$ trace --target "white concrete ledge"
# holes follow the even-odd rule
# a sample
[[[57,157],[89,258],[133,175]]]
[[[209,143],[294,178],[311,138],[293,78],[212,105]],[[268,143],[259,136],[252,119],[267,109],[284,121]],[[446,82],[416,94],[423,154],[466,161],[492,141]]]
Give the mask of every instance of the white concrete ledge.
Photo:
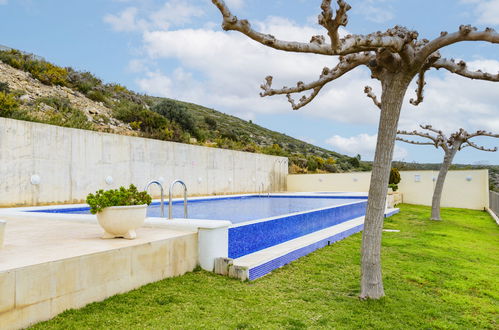
[[[169,219],[157,217],[148,217],[145,222],[145,226],[149,226],[182,230],[196,231],[199,229],[214,229],[228,227],[233,224],[229,221],[225,220],[215,220],[193,219],[187,219],[179,218]]]

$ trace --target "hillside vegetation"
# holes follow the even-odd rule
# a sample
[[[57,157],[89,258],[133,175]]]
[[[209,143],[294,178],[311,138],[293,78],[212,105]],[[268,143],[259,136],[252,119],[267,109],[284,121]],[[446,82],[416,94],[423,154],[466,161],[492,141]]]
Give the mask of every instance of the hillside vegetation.
[[[214,147],[288,157],[290,173],[340,172],[370,170],[370,163],[360,162],[360,156],[350,157],[318,147],[291,137],[262,127],[253,123],[198,105],[165,98],[161,98],[138,94],[118,84],[105,83],[90,73],[57,66],[37,56],[12,49],[0,50],[0,117],[39,122],[61,126],[123,134]]]

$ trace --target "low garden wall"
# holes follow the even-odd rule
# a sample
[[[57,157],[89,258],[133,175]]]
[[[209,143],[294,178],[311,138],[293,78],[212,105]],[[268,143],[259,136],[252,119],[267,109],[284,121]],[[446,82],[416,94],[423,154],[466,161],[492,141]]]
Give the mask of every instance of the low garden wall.
[[[444,186],[442,197],[441,205],[445,207],[453,207],[484,210],[483,209],[489,206],[489,193],[488,170],[463,170],[449,171]],[[351,173],[317,174],[310,174],[288,175],[288,191],[332,191],[355,192],[366,192],[369,190],[370,178],[371,172],[355,172]],[[403,202],[407,203],[425,205],[431,205],[431,202],[436,179],[438,175],[438,171],[426,170],[428,171],[401,171],[401,180],[398,191],[402,194]]]

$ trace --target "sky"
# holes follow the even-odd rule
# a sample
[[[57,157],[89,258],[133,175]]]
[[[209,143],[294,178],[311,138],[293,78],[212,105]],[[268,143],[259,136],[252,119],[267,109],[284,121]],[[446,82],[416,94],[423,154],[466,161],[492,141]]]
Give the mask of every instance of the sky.
[[[226,32],[221,29],[221,15],[210,0],[0,0],[0,44],[39,55],[56,64],[94,73],[105,82],[119,83],[137,92],[195,103],[228,113],[325,148],[353,156],[360,154],[363,160],[373,160],[379,116],[379,111],[363,92],[365,85],[371,86],[376,94],[380,95],[379,81],[371,79],[367,69],[359,68],[328,84],[313,102],[297,111],[293,111],[285,96],[259,97],[260,86],[268,74],[274,77],[274,87],[295,85],[297,81],[311,82],[317,79],[324,66],[333,67],[337,62],[336,57],[307,54],[281,52],[263,46],[234,31]],[[415,81],[406,94],[398,129],[412,130],[428,123],[450,134],[462,127],[470,132],[480,129],[499,133],[499,83],[469,80],[447,72],[432,70],[427,75],[424,102],[415,108],[408,100],[415,97]],[[461,24],[471,24],[479,28],[492,27],[499,31],[499,0],[350,0],[349,23],[340,33],[364,34],[402,25],[419,32],[420,37],[434,39],[442,31],[455,32]],[[275,35],[279,39],[308,42],[311,36],[326,33],[317,23],[321,0],[225,0],[236,17],[249,19],[254,29]],[[446,48],[441,51],[445,57],[465,60],[471,68],[494,73],[499,72],[499,46],[480,42],[466,42]],[[393,159],[411,162],[442,162],[443,152],[431,146],[418,146],[397,142]],[[492,153],[466,148],[455,156],[455,163],[480,164],[499,164],[499,152]],[[474,142],[489,148],[499,145],[499,138],[476,138]]]

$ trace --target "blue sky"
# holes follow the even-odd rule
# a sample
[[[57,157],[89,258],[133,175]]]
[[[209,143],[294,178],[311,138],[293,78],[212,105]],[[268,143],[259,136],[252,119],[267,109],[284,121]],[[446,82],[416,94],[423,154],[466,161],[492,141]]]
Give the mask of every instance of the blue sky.
[[[264,47],[235,32],[222,32],[220,14],[209,0],[95,0],[79,1],[45,0],[0,0],[0,44],[38,54],[59,65],[92,72],[107,82],[120,83],[137,92],[169,97],[200,104],[253,121],[261,125],[336,151],[352,155],[359,153],[367,160],[372,159],[379,113],[362,91],[369,84],[379,96],[379,82],[370,79],[367,69],[358,69],[328,85],[312,103],[298,111],[292,111],[284,96],[259,98],[259,86],[267,75],[274,75],[274,86],[294,85],[299,79],[306,82],[316,79],[324,66],[332,67],[338,61],[333,57],[278,52]],[[455,31],[460,24],[472,24],[480,28],[487,26],[499,29],[499,0],[418,0],[350,0],[352,7],[345,33],[367,33],[400,25],[417,30],[423,38],[433,39],[442,31]],[[449,133],[462,127],[470,131],[483,129],[499,133],[499,83],[473,81],[443,72],[431,71],[428,75],[424,102],[416,108],[407,102],[414,94],[415,85],[409,89],[403,108],[399,128],[412,130],[419,124],[431,124]],[[316,22],[321,0],[226,0],[229,6],[237,17],[249,19],[254,26],[281,39],[308,41],[313,34],[326,34]],[[482,43],[465,43],[442,50],[443,56],[466,60],[471,67],[495,73],[499,71],[499,46]],[[407,161],[442,162],[442,152],[432,147],[397,143],[395,158]],[[455,162],[499,164],[499,152],[488,153],[466,148],[456,156]],[[499,146],[499,139],[483,138],[475,141],[488,147]]]

